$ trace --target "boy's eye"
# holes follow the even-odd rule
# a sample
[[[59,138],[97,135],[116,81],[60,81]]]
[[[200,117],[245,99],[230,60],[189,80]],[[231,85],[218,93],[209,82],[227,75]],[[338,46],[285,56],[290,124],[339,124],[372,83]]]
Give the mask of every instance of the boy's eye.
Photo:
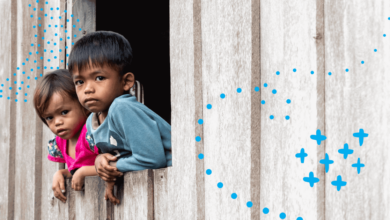
[[[67,110],[65,110],[61,112],[62,115],[66,115],[69,111]]]
[[[101,76],[97,76],[99,77],[96,77],[97,82],[98,81],[101,81],[105,78]]]
[[[76,87],[78,85],[84,84],[83,83],[83,81],[81,80],[79,80],[75,82]]]

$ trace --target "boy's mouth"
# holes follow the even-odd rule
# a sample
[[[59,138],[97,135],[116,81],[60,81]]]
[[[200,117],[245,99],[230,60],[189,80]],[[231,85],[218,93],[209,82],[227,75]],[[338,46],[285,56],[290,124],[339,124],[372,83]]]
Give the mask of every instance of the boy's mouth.
[[[98,101],[95,99],[87,99],[83,102],[87,105],[89,105],[94,104]]]

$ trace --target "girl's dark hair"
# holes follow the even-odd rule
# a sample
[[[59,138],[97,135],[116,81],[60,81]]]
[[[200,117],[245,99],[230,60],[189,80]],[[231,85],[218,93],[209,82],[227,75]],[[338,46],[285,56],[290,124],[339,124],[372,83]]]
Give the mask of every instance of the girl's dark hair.
[[[75,70],[79,72],[83,71],[84,68],[99,67],[106,65],[116,70],[121,76],[130,71],[130,65],[133,57],[131,45],[125,37],[117,33],[109,31],[96,31],[98,32],[93,32],[86,35],[77,41],[73,47],[69,57],[68,68],[71,73]]]
[[[45,75],[35,89],[34,98],[33,102],[37,113],[43,122],[47,125],[45,118],[42,117],[49,104],[49,102],[53,94],[58,93],[63,96],[67,96],[76,101],[79,102],[78,99],[74,83],[72,77],[71,73],[66,69],[59,69]]]

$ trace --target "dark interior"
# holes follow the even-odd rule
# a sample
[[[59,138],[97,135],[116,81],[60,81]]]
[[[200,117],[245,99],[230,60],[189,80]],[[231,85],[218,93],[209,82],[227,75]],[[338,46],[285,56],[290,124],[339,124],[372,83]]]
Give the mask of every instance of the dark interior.
[[[164,119],[171,125],[170,83],[170,70],[169,47],[169,0],[160,0],[151,2],[147,1],[125,1],[121,4],[114,4],[110,1],[96,0],[96,31],[103,30],[113,31],[121,34],[128,39],[132,47],[133,51],[132,71],[135,75],[136,80],[142,83],[144,87],[144,91],[145,105]]]

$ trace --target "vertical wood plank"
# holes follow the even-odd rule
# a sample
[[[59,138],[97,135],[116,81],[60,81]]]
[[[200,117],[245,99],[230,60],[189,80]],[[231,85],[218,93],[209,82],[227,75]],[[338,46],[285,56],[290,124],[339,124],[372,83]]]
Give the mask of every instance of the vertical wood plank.
[[[390,2],[381,0],[365,1],[326,1],[325,2],[325,41],[326,73],[331,72],[332,76],[326,75],[326,152],[334,162],[326,176],[326,219],[390,219],[390,199],[389,186],[390,182],[389,141],[387,137],[390,131],[390,120],[389,116],[390,102],[388,98],[390,78],[390,43],[388,37],[390,30],[388,17],[390,13]],[[362,129],[368,134],[361,147],[358,139],[352,135]],[[337,150],[344,148],[345,143],[354,152],[345,159]],[[332,183],[339,175],[346,184],[338,191]],[[351,166],[357,163],[358,157],[365,166],[357,174],[357,169]],[[382,34],[387,34],[386,38]]]
[[[153,196],[154,187],[153,186],[153,170],[144,170],[142,171],[138,171],[125,173],[124,178],[124,197],[123,202],[124,208],[123,219],[135,219],[144,220],[142,219],[152,220],[154,219]]]
[[[14,191],[14,164],[15,148],[9,146],[14,145],[15,138],[14,131],[10,129],[15,125],[15,118],[12,112],[11,105],[15,105],[8,100],[7,100],[10,83],[6,79],[12,77],[12,71],[16,71],[16,58],[17,54],[14,50],[16,45],[16,38],[12,37],[16,32],[16,1],[0,1],[0,27],[2,31],[0,35],[1,40],[0,43],[0,48],[2,48],[0,52],[0,77],[0,106],[1,104],[0,113],[0,165],[3,169],[4,177],[0,179],[0,220],[13,219]]]
[[[260,117],[259,94],[254,91],[253,85],[258,85],[260,80],[259,69],[259,22],[258,18],[259,8],[258,2],[250,1],[245,2],[232,0],[233,1],[202,1],[202,19],[203,95],[204,126],[205,170],[210,169],[212,173],[204,178],[206,183],[205,210],[207,219],[255,219],[259,217],[258,212],[260,199],[259,194],[259,165]],[[249,200],[253,200],[253,211],[246,206]],[[211,109],[205,108],[208,104],[212,105]],[[217,184],[224,184],[220,189]],[[233,192],[237,197],[232,198]]]
[[[41,178],[42,166],[41,162],[42,148],[42,127],[40,121],[35,112],[31,110],[32,98],[28,102],[24,102],[28,97],[25,96],[26,92],[31,96],[37,82],[36,77],[39,77],[40,70],[34,61],[40,55],[35,52],[41,53],[42,48],[38,47],[39,41],[33,35],[39,35],[42,31],[42,20],[38,20],[41,3],[36,3],[36,1],[27,1],[17,0],[17,32],[14,36],[17,40],[16,44],[17,60],[17,64],[21,68],[15,78],[16,84],[12,84],[14,90],[10,90],[17,95],[10,101],[16,103],[15,111],[12,112],[16,118],[15,134],[16,138],[15,145],[9,146],[15,148],[15,185],[14,208],[14,219],[41,219]],[[26,84],[30,86],[30,88],[26,88]]]
[[[71,38],[74,43],[83,36],[88,33],[96,31],[96,0],[73,0],[72,12],[74,16],[72,20],[73,24],[77,24],[76,25],[78,30],[73,32]],[[79,31],[78,29],[80,28],[83,30]]]
[[[153,170],[154,174],[154,219],[157,220],[161,220],[170,219],[168,215],[169,200],[168,187],[168,168],[162,168],[164,169],[159,169]]]
[[[100,178],[96,176],[92,177],[85,177],[85,191],[73,191],[74,195],[75,219],[85,220],[92,219],[90,220],[101,219],[106,219],[107,215],[107,209],[106,200],[104,200],[105,182]]]
[[[47,74],[47,73],[56,69],[65,67],[64,56],[65,58],[65,15],[65,0],[58,1],[52,1],[47,4],[41,0],[42,7],[45,10],[41,11],[40,10],[42,21],[43,19],[41,32],[37,42],[42,45],[43,48],[37,58],[38,64],[41,68],[43,75]],[[54,137],[54,135],[46,125],[41,122],[40,123],[42,127],[42,189],[41,201],[42,201],[41,207],[42,219],[54,219],[60,216],[65,218],[64,214],[60,207],[62,202],[54,197],[52,187],[53,175],[60,169],[64,169],[64,164],[52,162],[47,159],[48,151],[47,147],[48,141]]]
[[[260,5],[261,43],[261,100],[265,101],[261,113],[261,160],[260,211],[266,206],[270,211],[267,215],[261,214],[262,219],[279,219],[280,213],[284,212],[288,219],[296,219],[300,216],[304,219],[324,219],[324,190],[325,176],[324,166],[319,164],[319,160],[324,158],[324,141],[319,147],[315,141],[310,139],[310,135],[315,134],[318,128],[324,133],[324,78],[323,25],[323,1],[300,1],[294,0],[286,2],[281,0],[274,1],[262,0]],[[303,181],[303,177],[308,177],[310,172],[321,180],[312,187]],[[303,162],[294,155],[300,152],[302,147],[308,155]],[[291,104],[287,104],[287,99],[291,99]],[[276,75],[278,70],[281,75]],[[273,89],[277,91],[274,95]],[[286,116],[290,117],[287,121]]]
[[[198,155],[204,152],[203,142],[195,142],[195,136],[203,137],[203,125],[198,124],[198,119],[203,119],[202,74],[202,43],[201,0],[184,1],[170,1],[170,50],[171,72],[171,96],[172,118],[172,143],[173,167],[167,169],[170,177],[168,180],[169,202],[169,219],[205,219],[204,160],[198,159]]]
[[[114,195],[119,199],[120,203],[117,205],[112,205],[110,201],[106,202],[109,204],[111,204],[112,215],[108,215],[113,219],[117,220],[121,220],[124,219],[124,199],[126,199],[124,196],[124,178],[120,178],[120,179],[116,181],[118,182],[116,186],[115,184],[114,191]]]

